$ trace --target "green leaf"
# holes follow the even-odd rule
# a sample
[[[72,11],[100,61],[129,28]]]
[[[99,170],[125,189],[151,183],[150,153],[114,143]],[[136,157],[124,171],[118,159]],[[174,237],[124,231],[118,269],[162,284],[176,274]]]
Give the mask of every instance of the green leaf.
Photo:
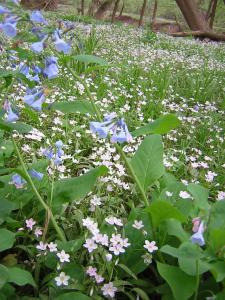
[[[136,292],[140,297],[142,300],[149,300],[149,298],[145,291],[141,290],[143,289],[137,288],[133,288],[132,291]]]
[[[15,205],[11,202],[5,199],[1,198],[0,199],[0,224],[8,217],[11,212],[15,207]],[[1,248],[1,244],[0,246]]]
[[[212,264],[211,265],[210,271],[211,271],[213,275],[216,280],[216,282],[220,282],[224,280],[225,276],[225,262],[223,261],[218,261]]]
[[[225,229],[215,228],[217,229],[212,229],[210,232],[210,236],[209,240],[210,242],[210,246],[216,251],[220,250],[225,244]]]
[[[166,115],[160,116],[158,119],[151,123],[137,129],[133,132],[132,131],[132,136],[135,137],[137,137],[143,135],[147,135],[152,133],[157,134],[165,134],[172,130],[176,128],[180,125],[180,122],[176,115],[172,114],[168,114]]]
[[[80,113],[84,114],[88,113],[94,116],[95,112],[91,103],[87,101],[77,100],[76,101],[66,102],[56,102],[51,105],[50,108],[54,110],[58,110],[66,114],[71,113]]]
[[[62,203],[74,201],[83,198],[87,193],[91,191],[95,184],[99,176],[105,175],[107,173],[108,169],[104,166],[100,166],[100,167],[95,168],[81,176],[73,178],[64,179],[59,181],[55,183],[54,195],[53,197],[54,201],[53,205],[56,206],[61,205]]]
[[[195,290],[196,282],[196,278],[192,276],[190,276],[186,274],[177,267],[164,264],[158,262],[157,265],[158,270],[160,275],[163,277],[170,287],[173,293],[175,300],[185,300],[190,298],[194,292]]]
[[[181,222],[185,222],[186,221],[186,217],[176,208],[174,207],[169,203],[168,202],[159,200],[154,202],[146,209],[151,215],[154,227],[155,226],[157,226],[162,222],[168,219],[175,219]]]
[[[0,130],[8,131],[9,132],[15,130],[19,133],[27,133],[31,131],[32,131],[33,127],[29,125],[18,121],[19,122],[13,123],[9,123],[5,122],[2,120],[0,120]]]
[[[4,267],[6,266],[0,264],[0,290],[5,284],[6,283],[7,283],[9,276],[7,267]]]
[[[82,55],[78,55],[71,57],[74,58],[76,60],[77,60],[86,64],[96,64],[102,66],[106,66],[108,65],[107,61],[99,57],[92,55],[80,54]]]
[[[118,266],[129,275],[135,279],[137,280],[137,279],[136,275],[126,266],[127,265],[121,264],[116,265]]]
[[[59,250],[63,250],[67,252],[73,252],[77,251],[82,247],[84,240],[83,238],[79,238],[79,239],[67,241],[65,242],[61,241],[57,241],[57,245],[59,249]]]
[[[195,260],[201,258],[203,255],[201,250],[197,245],[193,244],[190,242],[186,242],[182,244],[180,244],[182,245],[178,248],[171,247],[170,245],[165,245],[161,248],[160,249],[161,252],[165,253],[177,258],[189,258],[193,259],[194,258]]]
[[[62,294],[54,299],[59,300],[70,300],[74,299],[79,300],[91,300],[91,298],[87,296],[80,292],[70,292]]]
[[[225,213],[225,201],[218,201],[212,206],[211,211],[210,220],[208,228],[210,229],[215,228],[224,228],[225,230],[225,217],[224,219]]]
[[[84,271],[82,266],[74,262],[70,262],[72,263],[67,264],[63,267],[63,271],[67,274],[72,278],[81,283],[84,281],[85,275]]]
[[[5,250],[8,249],[12,248],[13,245],[15,241],[15,234],[12,232],[6,229],[2,228],[1,230],[0,228],[0,252]]]
[[[192,183],[188,185],[187,189],[192,195],[194,197],[194,201],[196,205],[199,209],[207,210],[210,209],[210,206],[208,202],[208,198],[209,194],[208,189],[205,188],[200,185],[195,184],[193,183]]]
[[[31,273],[25,270],[21,269],[17,267],[12,267],[14,268],[8,268],[9,276],[8,282],[14,283],[20,286],[25,286],[23,285],[29,284],[35,287],[36,285],[32,276]]]
[[[181,242],[183,242],[189,239],[190,237],[187,232],[183,229],[182,224],[178,221],[174,219],[170,219],[165,222],[165,227],[167,231],[168,235],[174,236],[178,238]]]
[[[153,135],[145,138],[141,144],[133,157],[130,162],[135,174],[138,178],[142,186],[145,190],[164,174],[165,170],[164,171],[163,158],[163,147],[161,137],[160,135]]]

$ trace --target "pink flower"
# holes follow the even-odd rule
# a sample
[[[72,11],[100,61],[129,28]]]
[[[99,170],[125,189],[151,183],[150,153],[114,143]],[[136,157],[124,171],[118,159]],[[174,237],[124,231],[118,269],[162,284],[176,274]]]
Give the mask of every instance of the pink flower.
[[[157,250],[158,250],[158,246],[157,248],[156,243],[155,241],[150,242],[147,240],[145,240],[145,243],[144,248],[148,250],[147,251],[150,253],[152,253]]]
[[[36,220],[35,222],[32,218],[25,220],[26,226],[28,229],[32,230],[34,225],[36,224]]]

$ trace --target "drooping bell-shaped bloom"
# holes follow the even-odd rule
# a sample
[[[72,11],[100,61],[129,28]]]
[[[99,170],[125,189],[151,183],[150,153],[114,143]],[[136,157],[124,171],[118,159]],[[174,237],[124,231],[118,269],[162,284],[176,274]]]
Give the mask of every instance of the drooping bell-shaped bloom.
[[[30,20],[33,22],[37,23],[46,24],[44,25],[48,24],[48,23],[44,17],[41,13],[40,11],[33,11],[30,15]]]
[[[59,158],[60,158],[64,155],[64,151],[62,149],[63,145],[64,146],[62,141],[60,140],[56,142],[55,145],[57,149],[57,153],[56,153]]]
[[[10,10],[9,9],[4,7],[0,5],[0,16],[2,14],[6,14],[10,12]]]
[[[57,51],[59,52],[63,52],[65,54],[69,54],[71,50],[71,45],[67,43],[62,39],[61,39],[58,31],[55,31],[54,35],[53,36],[55,46]]]
[[[94,122],[96,121],[90,122],[90,129],[93,133],[97,133],[100,138],[106,138],[110,131],[115,125],[116,123],[114,119],[115,119],[116,115],[115,113],[111,113],[111,114],[106,115],[104,119],[104,122]]]
[[[47,148],[45,149],[44,149],[42,153],[43,153],[43,154],[46,158],[51,159],[54,157],[54,153],[52,149],[51,148]]]
[[[6,101],[3,106],[3,108],[6,112],[6,114],[5,121],[9,123],[16,122],[19,118],[18,114],[17,114],[14,112],[13,111],[11,107],[11,104],[7,101]]]
[[[44,41],[38,41],[40,42],[36,42],[31,45],[31,50],[36,53],[39,53],[43,51],[44,47]]]
[[[12,38],[16,36],[17,34],[17,30],[16,26],[19,19],[17,16],[13,15],[10,15],[5,18],[4,23],[1,23],[0,26],[0,30],[2,30],[4,34],[8,37]]]
[[[30,74],[30,71],[32,71],[30,67],[23,63],[22,62],[19,66],[19,72],[25,76],[26,76],[26,78],[32,81],[40,82],[39,76],[36,73],[34,76]]]
[[[57,62],[57,58],[53,56],[49,57],[47,57],[45,61],[45,69],[43,71],[44,75],[47,76],[48,79],[53,79],[57,77],[58,75],[59,70],[58,69]]]
[[[42,71],[42,69],[38,66],[34,65],[32,68],[35,75],[40,74]]]
[[[40,111],[42,110],[42,105],[45,100],[45,97],[43,89],[37,88],[33,88],[35,89],[30,89],[24,97],[24,102],[29,106],[35,110]]]
[[[33,169],[29,171],[29,174],[34,178],[39,179],[37,180],[42,180],[42,179],[44,175],[44,174],[37,171]]]
[[[205,245],[205,241],[203,236],[204,230],[204,222],[201,222],[199,226],[198,231],[191,236],[191,242],[195,244],[198,244],[199,246],[203,246]]]
[[[26,182],[20,175],[16,174],[12,176],[12,180],[11,184],[16,185],[14,186],[18,189],[22,189],[26,183]]]
[[[111,138],[111,142],[114,143],[121,143],[128,142],[128,143],[132,141],[132,136],[129,131],[127,126],[123,119],[119,119],[117,122],[117,126],[115,126],[114,132]]]

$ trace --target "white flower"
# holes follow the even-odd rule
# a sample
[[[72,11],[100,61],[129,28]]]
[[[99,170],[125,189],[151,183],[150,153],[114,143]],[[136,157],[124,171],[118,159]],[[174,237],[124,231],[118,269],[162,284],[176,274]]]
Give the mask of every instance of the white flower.
[[[217,199],[218,201],[225,200],[225,192],[223,191],[219,191],[218,194]]]
[[[83,246],[88,249],[88,252],[91,253],[96,249],[97,249],[98,246],[93,239],[86,239],[85,244]]]
[[[36,246],[37,249],[43,251],[45,251],[47,248],[47,243],[43,243],[42,240],[39,244],[39,245]]]
[[[115,292],[117,291],[117,288],[113,286],[113,283],[111,282],[107,283],[109,284],[104,284],[102,288],[101,289],[103,293],[104,296],[108,296],[112,298],[115,296]]]
[[[105,219],[105,220],[108,224],[112,225],[123,226],[123,224],[121,220],[121,219],[111,216]]]
[[[180,191],[179,196],[183,199],[191,199],[192,198],[190,194],[188,192],[184,191]]]
[[[95,276],[96,283],[100,283],[104,281],[104,279],[101,275],[97,274]]]
[[[66,262],[70,262],[70,255],[66,253],[65,252],[63,249],[62,251],[57,253],[57,255],[61,263]]]
[[[91,277],[95,277],[97,274],[97,269],[95,267],[89,266],[86,271],[87,274]]]
[[[57,252],[57,244],[56,244],[52,242],[48,244],[49,251],[52,252]]]
[[[42,235],[42,229],[38,227],[36,228],[34,233],[37,238]]]
[[[135,220],[133,225],[131,226],[134,228],[138,229],[138,230],[144,227],[143,222],[140,220],[141,221]]]
[[[215,176],[216,178],[217,174],[213,172],[210,171],[209,170],[205,176],[207,182],[213,182],[214,178]]]
[[[36,221],[35,221],[31,218],[25,221],[26,225],[26,227],[30,229],[31,231],[33,228],[33,227],[36,223]]]
[[[68,285],[68,281],[70,278],[71,277],[67,275],[63,272],[61,272],[58,277],[55,278],[56,284],[57,286],[66,285],[66,286]]]
[[[101,203],[101,199],[95,195],[94,195],[90,202],[91,202],[91,205],[95,206],[99,206],[103,203]]]
[[[156,242],[154,241],[151,242],[147,240],[145,240],[145,245],[143,246],[149,253],[153,253],[154,251],[158,250],[158,247],[156,246]]]
[[[165,193],[167,197],[172,197],[173,193],[168,191],[165,192]]]
[[[108,261],[108,262],[112,260],[112,254],[108,253],[105,255],[106,261]]]

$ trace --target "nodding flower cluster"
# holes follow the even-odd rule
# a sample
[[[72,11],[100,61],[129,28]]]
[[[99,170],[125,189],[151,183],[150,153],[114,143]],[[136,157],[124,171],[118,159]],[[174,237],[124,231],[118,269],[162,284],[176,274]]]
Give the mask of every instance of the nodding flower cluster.
[[[111,135],[111,142],[113,143],[117,143],[131,142],[132,140],[132,136],[129,131],[124,119],[120,118],[117,118],[117,114],[115,112],[109,113],[111,114],[106,115],[103,122],[97,122],[95,121],[90,123],[90,128],[92,132],[96,134],[97,133],[100,138],[106,138],[110,133]]]
[[[13,0],[9,7],[0,6],[0,31],[9,38],[13,38],[17,36],[18,32],[17,27],[17,23],[21,21],[31,23],[31,33],[37,37],[37,41],[31,44],[30,49],[35,53],[41,53],[47,46],[47,41],[49,40],[53,42],[56,50],[65,54],[69,54],[71,51],[71,47],[70,43],[64,41],[62,37],[66,32],[73,28],[66,25],[65,30],[59,29],[51,30],[48,26],[47,28],[50,33],[47,34],[45,29],[48,23],[40,11],[33,11],[28,15],[21,10],[19,10],[19,1]],[[18,73],[22,74],[29,80],[35,82],[40,85],[40,77],[41,75],[49,79],[53,79],[57,77],[59,72],[57,61],[57,57],[53,56],[49,56],[45,58],[45,66],[42,68],[36,65],[29,63],[19,63],[18,68],[16,65],[19,61],[16,51],[10,50],[9,53],[9,59],[14,61],[11,66],[17,69]],[[28,89],[24,99],[25,104],[37,111],[41,111],[43,102],[45,101],[45,97],[42,87],[37,86],[32,89]],[[19,119],[19,115],[17,111],[12,110],[11,105],[7,100],[2,108],[6,111],[5,118],[5,122],[15,122]],[[61,23],[60,28],[63,27]],[[12,5],[14,2],[15,6]]]
[[[47,158],[53,161],[55,166],[62,164],[63,160],[62,156],[64,155],[64,151],[62,149],[64,145],[63,144],[60,140],[55,143],[56,151],[54,152],[53,148],[44,149],[43,151],[43,155]]]

